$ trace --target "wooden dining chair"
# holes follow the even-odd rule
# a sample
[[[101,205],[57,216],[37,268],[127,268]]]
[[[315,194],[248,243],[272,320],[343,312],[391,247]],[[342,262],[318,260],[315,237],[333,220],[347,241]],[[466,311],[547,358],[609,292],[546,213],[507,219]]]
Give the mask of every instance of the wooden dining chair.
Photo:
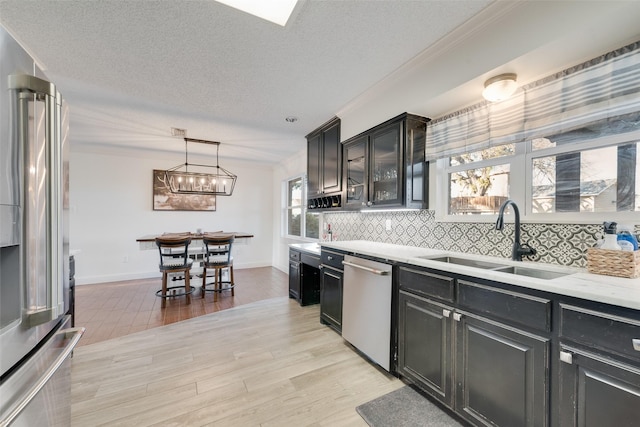
[[[161,297],[162,301],[161,307],[166,308],[166,299],[171,297],[186,296],[186,303],[190,305],[193,290],[190,285],[190,271],[193,261],[189,256],[188,249],[192,239],[183,235],[164,235],[155,239],[156,244],[158,248],[160,257],[159,269],[162,274],[162,288],[156,292],[156,296]],[[185,284],[167,287],[168,275],[172,273],[181,273]],[[179,289],[183,290],[180,293],[175,291]]]
[[[203,237],[203,242],[205,249],[205,256],[203,264],[202,280],[202,296],[204,299],[206,291],[214,292],[214,302],[217,301],[218,294],[226,290],[230,290],[232,296],[235,296],[234,286],[235,288],[233,269],[233,258],[231,252],[234,240],[234,235],[209,235],[205,234]],[[214,283],[209,283],[209,285],[213,284],[213,288],[207,289],[207,270],[213,270]],[[225,281],[222,280],[222,271],[228,268],[229,280]]]

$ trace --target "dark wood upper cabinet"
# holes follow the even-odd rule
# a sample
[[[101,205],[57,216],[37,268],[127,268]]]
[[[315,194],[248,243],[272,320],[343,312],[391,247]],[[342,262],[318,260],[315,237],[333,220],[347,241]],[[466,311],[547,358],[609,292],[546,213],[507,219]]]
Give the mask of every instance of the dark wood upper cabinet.
[[[340,119],[334,118],[307,136],[307,190],[308,208],[313,209],[319,209],[340,208],[342,196],[342,147],[340,141]]]
[[[320,186],[320,169],[321,159],[320,150],[321,134],[317,133],[307,137],[307,193],[309,198],[315,197],[321,193]]]
[[[322,130],[322,148],[321,177],[321,189],[323,194],[330,193],[339,192],[342,186],[341,177],[341,170],[342,148],[340,142],[340,121],[338,120]]]
[[[404,113],[344,142],[344,160],[343,164],[346,195],[344,206],[351,209],[397,207],[428,208],[428,165],[425,161],[425,149],[427,118]]]

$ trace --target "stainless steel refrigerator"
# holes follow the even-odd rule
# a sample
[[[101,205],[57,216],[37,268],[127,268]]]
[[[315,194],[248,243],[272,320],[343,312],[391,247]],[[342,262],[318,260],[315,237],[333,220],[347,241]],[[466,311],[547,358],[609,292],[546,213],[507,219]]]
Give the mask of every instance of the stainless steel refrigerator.
[[[68,115],[60,94],[31,58],[5,29],[0,26],[0,426],[70,426],[70,355],[85,329],[70,327],[69,300],[68,185]]]

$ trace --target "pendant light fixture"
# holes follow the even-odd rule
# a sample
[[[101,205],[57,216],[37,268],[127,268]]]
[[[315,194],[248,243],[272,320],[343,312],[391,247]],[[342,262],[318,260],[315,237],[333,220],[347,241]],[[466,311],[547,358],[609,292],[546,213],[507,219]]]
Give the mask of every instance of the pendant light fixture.
[[[185,144],[185,162],[165,171],[164,174],[164,183],[172,193],[183,194],[213,195],[220,196],[231,196],[235,186],[237,176],[225,169],[219,166],[219,161],[218,157],[220,142],[188,138],[184,138]],[[188,162],[188,142],[216,145],[216,165],[193,164]]]
[[[518,87],[516,80],[518,76],[514,73],[506,73],[490,78],[485,82],[482,94],[485,99],[491,102],[498,102],[509,98],[514,94]]]

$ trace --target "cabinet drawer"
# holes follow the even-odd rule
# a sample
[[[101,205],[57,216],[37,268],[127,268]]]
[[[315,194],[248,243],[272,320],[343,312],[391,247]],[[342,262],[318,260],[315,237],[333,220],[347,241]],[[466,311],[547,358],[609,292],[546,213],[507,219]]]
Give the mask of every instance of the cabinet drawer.
[[[314,256],[306,253],[302,253],[301,256],[301,262],[312,267],[318,268],[320,264],[320,259],[318,256]]]
[[[334,252],[323,250],[321,253],[321,264],[325,265],[341,270],[343,270],[342,262],[345,255]]]
[[[462,306],[477,313],[482,313],[492,317],[506,320],[513,323],[547,332],[551,331],[551,312],[552,302],[549,300],[515,292],[462,280],[458,280],[458,302]]]
[[[301,255],[301,253],[297,251],[291,250],[289,252],[289,257],[290,261],[300,261]]]
[[[420,270],[404,267],[400,267],[399,272],[399,285],[400,289],[416,294],[430,297],[434,297],[446,301],[453,302],[454,298],[454,287],[455,279],[447,276],[432,273]]]
[[[565,338],[592,348],[603,350],[640,361],[640,351],[634,349],[633,340],[640,340],[640,321],[616,315],[565,304],[560,304],[560,338]]]

